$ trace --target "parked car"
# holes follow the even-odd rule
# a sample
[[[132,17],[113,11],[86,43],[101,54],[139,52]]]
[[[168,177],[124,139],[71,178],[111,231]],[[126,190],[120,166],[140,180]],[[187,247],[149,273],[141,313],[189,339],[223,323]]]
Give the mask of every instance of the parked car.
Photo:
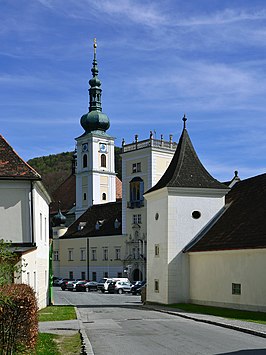
[[[124,293],[130,293],[131,288],[131,284],[130,282],[122,281],[116,281],[114,286],[113,286],[114,288],[114,292],[117,293],[121,294]]]
[[[89,282],[86,280],[80,280],[82,281],[77,281],[77,282],[73,284],[73,290],[76,290],[76,292],[80,292],[81,291],[86,292],[87,288],[86,289],[86,284]]]
[[[135,284],[131,286],[131,291],[132,295],[136,295],[139,294],[139,295],[141,294],[141,290],[142,286],[144,286],[146,282],[147,281],[136,281],[136,283]]]
[[[90,291],[97,291],[98,287],[98,282],[94,281],[90,281],[85,284],[87,290]]]
[[[53,277],[53,286],[60,286],[63,281],[63,278],[55,277]]]
[[[105,293],[103,292],[108,291],[109,284],[113,281],[117,282],[118,281],[129,282],[128,278],[107,278],[104,284],[102,292]]]
[[[107,288],[108,293],[112,293],[111,294],[116,292],[115,287],[115,286],[117,282],[118,281],[111,281],[108,285],[108,290]]]
[[[66,284],[66,289],[70,291],[73,291],[74,288],[76,283],[79,281],[77,280],[70,280],[72,281],[68,281]]]
[[[102,292],[103,293],[106,291],[108,291],[108,287],[111,282],[114,281],[112,278],[107,278],[104,284]]]
[[[99,290],[104,293],[105,292],[104,288],[104,284],[107,279],[108,278],[103,278],[99,280],[97,286],[97,290]]]
[[[60,286],[62,290],[66,290],[66,286],[69,281],[75,281],[70,279],[64,278],[61,283]]]

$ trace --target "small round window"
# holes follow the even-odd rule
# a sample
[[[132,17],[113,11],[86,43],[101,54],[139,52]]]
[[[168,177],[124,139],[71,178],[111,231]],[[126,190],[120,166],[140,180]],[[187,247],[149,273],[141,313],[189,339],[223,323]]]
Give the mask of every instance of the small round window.
[[[157,212],[155,215],[155,220],[158,220],[159,218],[159,214]]]
[[[193,211],[192,213],[192,217],[195,219],[199,219],[201,216],[201,215],[200,211]]]

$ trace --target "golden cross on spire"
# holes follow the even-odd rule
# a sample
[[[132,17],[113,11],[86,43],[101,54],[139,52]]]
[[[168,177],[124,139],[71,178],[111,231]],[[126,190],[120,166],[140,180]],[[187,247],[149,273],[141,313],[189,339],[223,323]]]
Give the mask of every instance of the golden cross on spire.
[[[94,45],[93,43],[94,50],[95,55],[96,54],[97,42],[95,37],[94,39]]]

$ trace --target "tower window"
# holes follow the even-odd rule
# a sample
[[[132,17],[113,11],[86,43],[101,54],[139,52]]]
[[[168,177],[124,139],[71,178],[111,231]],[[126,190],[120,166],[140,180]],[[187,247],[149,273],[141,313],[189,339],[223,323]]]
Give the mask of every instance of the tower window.
[[[102,200],[104,200],[105,202],[106,198],[106,193],[103,193],[102,196]]]
[[[132,166],[132,173],[141,172],[141,163],[140,162],[138,163],[133,163]]]
[[[84,193],[83,196],[83,200],[86,201],[87,197],[86,193]]]
[[[128,207],[131,208],[142,207],[144,204],[144,200],[143,196],[144,190],[144,184],[143,180],[140,177],[136,177],[130,181],[130,201]]]
[[[101,167],[106,167],[106,155],[105,154],[101,154]]]
[[[83,168],[86,168],[88,165],[88,159],[87,154],[84,154],[83,157]]]

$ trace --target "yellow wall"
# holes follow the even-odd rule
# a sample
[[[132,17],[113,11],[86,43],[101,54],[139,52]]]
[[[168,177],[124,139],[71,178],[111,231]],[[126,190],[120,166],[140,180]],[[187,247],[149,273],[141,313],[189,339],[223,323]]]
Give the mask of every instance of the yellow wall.
[[[254,249],[252,250],[191,253],[189,254],[190,264],[190,298],[193,303],[208,304],[245,309],[266,311],[266,278],[265,274],[266,266],[266,249]],[[236,283],[241,284],[241,295],[232,295],[232,283]]]

